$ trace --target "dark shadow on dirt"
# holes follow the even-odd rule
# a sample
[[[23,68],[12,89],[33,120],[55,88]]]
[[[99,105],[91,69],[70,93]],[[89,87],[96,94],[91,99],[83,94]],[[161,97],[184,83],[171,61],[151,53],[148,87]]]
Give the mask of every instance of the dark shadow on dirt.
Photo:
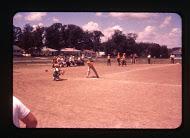
[[[66,81],[68,79],[60,79],[58,80],[53,80],[56,81]]]

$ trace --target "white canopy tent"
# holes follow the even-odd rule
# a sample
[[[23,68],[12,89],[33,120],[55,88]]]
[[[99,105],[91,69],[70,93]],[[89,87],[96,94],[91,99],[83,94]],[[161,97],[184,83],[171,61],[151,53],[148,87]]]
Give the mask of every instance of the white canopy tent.
[[[87,57],[94,57],[95,58],[97,54],[95,54],[97,53],[92,50],[84,50],[83,52],[86,58]]]
[[[46,55],[47,56],[52,55],[56,55],[58,52],[59,51],[51,48],[43,47],[41,51],[42,51],[42,55]]]
[[[44,47],[43,46],[42,51],[47,51],[54,52],[59,51],[51,48]]]
[[[75,55],[80,56],[81,54],[81,50],[78,50],[74,48],[64,48],[60,50],[60,53],[64,55],[66,54],[67,55]]]

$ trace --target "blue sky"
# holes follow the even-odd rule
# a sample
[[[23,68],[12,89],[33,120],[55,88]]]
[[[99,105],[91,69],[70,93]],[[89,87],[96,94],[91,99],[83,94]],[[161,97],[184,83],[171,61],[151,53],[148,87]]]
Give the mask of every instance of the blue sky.
[[[80,26],[84,30],[92,31],[95,30],[100,30],[105,35],[101,39],[102,42],[106,41],[113,33],[117,29],[122,31],[126,34],[132,32],[138,34],[137,42],[153,42],[157,43],[161,45],[167,45],[168,48],[177,47],[181,47],[182,23],[181,18],[178,14],[174,13],[145,13],[135,12],[137,13],[131,12],[18,12],[13,18],[13,23],[15,26],[23,28],[24,25],[28,23],[35,28],[37,25],[42,26],[49,26],[55,23],[70,24],[74,24]]]

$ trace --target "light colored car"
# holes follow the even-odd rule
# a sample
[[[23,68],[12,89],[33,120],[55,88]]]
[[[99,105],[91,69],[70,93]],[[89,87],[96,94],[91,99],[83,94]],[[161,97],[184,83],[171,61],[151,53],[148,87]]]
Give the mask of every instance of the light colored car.
[[[25,53],[21,54],[26,57],[30,57],[31,55],[32,54]]]

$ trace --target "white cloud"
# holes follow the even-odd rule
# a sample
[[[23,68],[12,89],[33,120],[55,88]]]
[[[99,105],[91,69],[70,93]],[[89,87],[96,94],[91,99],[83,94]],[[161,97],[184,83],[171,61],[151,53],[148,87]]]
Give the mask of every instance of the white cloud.
[[[169,42],[168,43],[169,47],[181,47],[182,45],[181,31],[182,30],[178,28],[174,28],[170,31],[169,35],[166,36],[167,39],[168,37]]]
[[[170,38],[171,37],[179,36],[181,34],[181,30],[178,28],[173,28],[169,34]]]
[[[146,42],[153,42],[157,34],[156,33],[156,28],[153,26],[146,26],[143,31],[138,33],[137,41]]]
[[[45,25],[42,23],[37,24],[39,25],[33,25],[32,28],[33,26],[33,31],[35,31],[38,26],[41,27]]]
[[[35,31],[38,25],[33,25],[32,28],[33,26],[33,31]]]
[[[108,38],[109,38],[113,35],[115,30],[118,30],[123,31],[123,28],[121,26],[117,25],[114,25],[116,26],[106,28],[106,29],[101,32],[104,34],[104,37],[101,37],[101,42],[104,42],[108,40]]]
[[[39,21],[43,19],[41,18],[45,16],[48,14],[44,12],[32,12],[28,14],[25,18],[25,20],[30,21]]]
[[[160,26],[160,28],[162,28],[168,26],[170,23],[172,18],[173,17],[169,16],[165,18],[163,22]]]
[[[87,29],[89,31],[100,30],[100,28],[98,24],[98,23],[91,21],[86,24],[81,27],[86,31]]]
[[[116,25],[112,27],[111,30],[118,30],[123,31],[122,27],[118,25]]]
[[[144,30],[146,31],[144,32],[151,33],[155,31],[155,27],[153,26],[147,26]]]
[[[169,32],[160,33],[158,29],[157,29],[153,26],[146,26],[143,31],[138,33],[137,42],[150,42],[150,43],[152,42],[157,43],[161,45],[165,45],[169,48],[174,47],[181,47],[181,30],[178,28],[174,28]]]
[[[154,17],[158,16],[157,15],[157,13],[122,13],[116,12],[112,12],[108,14],[110,15],[109,16],[118,18],[119,19],[127,19],[125,18],[130,19],[128,18],[135,19],[148,19]]]
[[[162,34],[164,35],[159,35],[157,38],[157,43],[161,44],[162,45],[167,45],[168,48],[177,47],[181,47],[182,46],[181,33],[179,32],[175,32],[175,34],[172,30],[169,34],[168,36],[168,33]]]
[[[21,14],[17,13],[16,15],[15,13],[14,19],[19,20],[17,19],[22,19],[23,16]]]
[[[97,12],[96,15],[97,16],[102,16],[102,13],[101,12]]]
[[[41,23],[37,24],[41,27],[44,26],[43,23]]]
[[[53,18],[53,22],[59,22],[60,20],[58,18],[54,17]]]

